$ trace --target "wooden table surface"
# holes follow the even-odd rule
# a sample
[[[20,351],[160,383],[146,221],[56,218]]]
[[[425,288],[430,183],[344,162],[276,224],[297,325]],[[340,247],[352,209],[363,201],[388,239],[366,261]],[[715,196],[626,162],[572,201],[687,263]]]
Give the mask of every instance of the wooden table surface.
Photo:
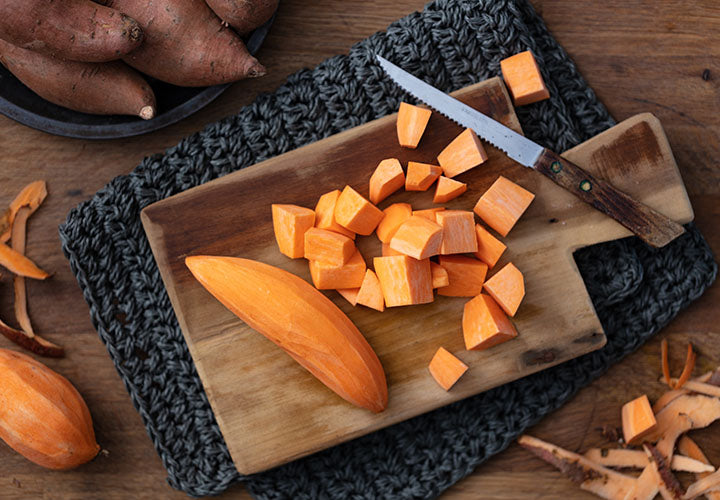
[[[175,125],[146,136],[112,141],[84,141],[51,136],[28,128],[0,116],[0,203],[7,203],[24,184],[39,178],[48,180],[49,198],[30,221],[28,254],[55,275],[45,283],[30,282],[30,313],[38,332],[67,347],[67,358],[46,363],[69,378],[83,394],[93,415],[97,436],[106,453],[75,471],[61,473],[42,470],[0,444],[0,498],[185,498],[167,485],[162,464],[105,349],[90,322],[86,303],[61,251],[57,228],[71,208],[89,197],[114,177],[130,172],[144,156],[161,152],[187,135],[251,102],[258,93],[272,91],[290,74],[303,67],[312,67],[329,56],[346,52],[353,43],[381,29],[394,20],[423,7],[423,0],[368,1],[326,0],[314,2],[283,0],[275,25],[259,55],[270,73],[263,79],[236,84],[207,108]],[[720,252],[720,6],[716,0],[681,2],[670,0],[606,0],[602,2],[577,2],[573,0],[533,0],[551,31],[574,59],[582,73],[618,121],[640,112],[653,112],[664,125],[696,213],[696,222],[716,253]],[[576,451],[603,443],[597,429],[602,424],[620,425],[620,405],[646,391],[653,398],[663,391],[657,380],[660,339],[670,340],[672,365],[680,367],[686,342],[691,340],[700,354],[698,371],[720,364],[720,287],[716,284],[658,335],[531,430],[532,434]],[[577,489],[554,469],[514,445],[479,468],[444,495],[444,499],[593,498]],[[712,461],[720,465],[720,434],[717,425],[710,430],[699,431],[694,434]],[[12,318],[12,294],[7,272],[0,283],[0,318]],[[223,498],[249,498],[247,493],[239,484],[226,493]],[[15,348],[8,340],[0,337],[0,346]]]

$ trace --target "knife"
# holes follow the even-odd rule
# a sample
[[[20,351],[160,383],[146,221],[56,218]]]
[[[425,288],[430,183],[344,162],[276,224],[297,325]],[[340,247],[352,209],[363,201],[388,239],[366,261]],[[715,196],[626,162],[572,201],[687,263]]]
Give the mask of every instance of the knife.
[[[580,167],[476,110],[408,73],[380,56],[376,55],[381,66],[392,80],[406,91],[435,110],[464,127],[469,128],[519,163],[541,173],[585,202],[619,222],[652,247],[663,247],[685,231],[683,226],[623,193],[607,182],[591,175]]]

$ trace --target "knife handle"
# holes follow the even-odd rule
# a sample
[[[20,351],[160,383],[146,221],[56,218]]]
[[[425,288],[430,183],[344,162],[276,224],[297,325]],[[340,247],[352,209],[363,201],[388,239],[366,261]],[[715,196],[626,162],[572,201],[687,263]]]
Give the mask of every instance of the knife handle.
[[[616,220],[648,244],[654,247],[663,247],[685,231],[683,226],[645,205],[635,200],[606,182],[593,176],[578,166],[545,148],[533,167],[564,188],[595,208]]]

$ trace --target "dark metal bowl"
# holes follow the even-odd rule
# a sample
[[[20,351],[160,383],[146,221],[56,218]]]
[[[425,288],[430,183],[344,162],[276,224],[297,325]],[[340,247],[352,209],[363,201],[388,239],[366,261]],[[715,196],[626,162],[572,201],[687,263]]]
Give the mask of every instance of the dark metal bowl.
[[[219,85],[210,87],[180,87],[146,77],[156,96],[158,113],[152,120],[143,120],[135,116],[112,115],[95,115],[78,112],[51,103],[40,97],[15,78],[4,66],[0,65],[0,113],[27,126],[53,134],[62,136],[89,139],[111,139],[139,135],[163,128],[192,114],[207,105],[222,93],[230,84]],[[275,16],[251,33],[246,42],[247,50],[254,55],[263,43],[275,17]]]

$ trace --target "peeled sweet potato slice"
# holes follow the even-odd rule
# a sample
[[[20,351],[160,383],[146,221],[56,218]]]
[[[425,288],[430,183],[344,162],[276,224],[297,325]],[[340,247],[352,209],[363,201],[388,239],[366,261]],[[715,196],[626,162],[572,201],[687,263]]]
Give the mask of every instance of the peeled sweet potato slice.
[[[372,270],[368,269],[367,270],[357,297],[357,303],[361,304],[381,312],[385,310],[384,298],[378,277]]]
[[[307,208],[295,205],[283,204],[273,204],[271,207],[274,233],[280,252],[290,258],[300,258],[304,256],[304,238],[305,232],[312,228],[315,222],[315,212]]]
[[[474,216],[472,212],[460,210],[447,210],[436,213],[436,221],[442,228],[442,243],[440,249],[440,254],[444,255],[462,253],[473,253],[478,250],[477,241],[475,230]]]
[[[435,290],[435,288],[445,287],[449,285],[449,279],[448,272],[441,265],[431,261],[430,263],[431,269],[432,282],[432,286]]]
[[[407,203],[394,203],[383,210],[385,215],[376,228],[376,233],[379,239],[383,243],[389,243],[397,230],[405,221],[411,217],[413,213],[411,205]]]
[[[362,196],[350,186],[346,186],[335,203],[334,218],[337,223],[349,230],[362,235],[369,235],[373,232],[384,217],[384,213]]]
[[[420,260],[439,254],[443,238],[443,230],[441,226],[422,217],[415,216],[411,216],[400,225],[390,241],[390,248],[419,260]]]
[[[405,187],[406,191],[426,191],[440,176],[442,172],[441,167],[429,164],[410,161],[408,163]]]
[[[510,316],[515,315],[525,295],[524,280],[522,273],[515,267],[513,263],[508,263],[503,268],[488,279],[483,288],[489,295],[493,297],[500,307]]]
[[[534,199],[535,195],[501,175],[493,184],[480,198],[474,208],[475,213],[489,226],[501,235],[506,236]]]
[[[486,264],[474,258],[457,255],[441,255],[438,259],[439,264],[447,271],[449,278],[449,285],[447,286],[438,288],[438,295],[461,297],[474,297],[480,294],[482,290],[488,268]]]
[[[504,81],[513,99],[514,105],[519,106],[533,103],[549,98],[549,93],[532,52],[528,51],[524,51],[502,60],[500,63]]]
[[[354,240],[355,238],[355,233],[347,229],[336,222],[334,217],[335,207],[338,199],[341,193],[339,190],[334,190],[322,195],[317,202],[315,209],[315,227],[332,231],[345,235]]]
[[[371,202],[376,205],[405,185],[405,175],[398,159],[394,158],[390,158],[381,161],[376,168],[370,178],[369,185],[369,198]]]
[[[518,335],[514,326],[504,313],[490,296],[484,294],[480,294],[465,304],[462,323],[464,340],[467,350],[484,350],[512,339]]]
[[[478,259],[484,262],[488,265],[488,269],[492,269],[507,248],[501,241],[494,236],[482,226],[480,224],[476,224],[475,229],[478,249],[475,255]]]
[[[304,239],[304,257],[309,260],[316,261],[335,266],[342,266],[347,263],[356,251],[354,242],[346,236],[327,230],[311,227],[305,232]]]
[[[446,203],[462,195],[467,189],[467,184],[449,178],[445,176],[440,176],[437,183],[433,203]]]
[[[630,445],[639,443],[647,435],[652,432],[657,424],[656,420],[648,399],[646,394],[623,405],[621,412],[622,418],[622,425],[625,442]]]
[[[436,381],[444,390],[449,391],[452,387],[467,370],[468,366],[444,348],[440,347],[436,352],[431,361],[428,368],[431,374]]]
[[[417,260],[406,255],[396,256],[374,257],[374,268],[380,282],[386,306],[390,307],[428,303],[434,300],[432,285],[432,278],[429,259]]]
[[[321,262],[313,261],[309,261],[309,267],[313,283],[318,290],[333,289],[358,288],[360,287],[364,278],[366,268],[366,264],[360,252],[356,250],[349,261],[343,265],[338,266]]]
[[[416,148],[423,134],[432,113],[431,110],[412,105],[401,101],[396,124],[398,139],[400,146],[412,149]]]
[[[377,412],[383,411],[387,404],[387,384],[382,365],[370,345],[348,317],[330,300],[302,279],[281,269],[259,262],[240,258],[205,256],[186,257],[185,263],[199,283],[226,307],[251,327],[285,350],[288,354],[339,396],[353,404]]]
[[[480,140],[472,129],[468,128],[460,134],[449,144],[442,151],[437,158],[445,176],[449,178],[452,178],[473,168],[485,162],[488,158]]]

